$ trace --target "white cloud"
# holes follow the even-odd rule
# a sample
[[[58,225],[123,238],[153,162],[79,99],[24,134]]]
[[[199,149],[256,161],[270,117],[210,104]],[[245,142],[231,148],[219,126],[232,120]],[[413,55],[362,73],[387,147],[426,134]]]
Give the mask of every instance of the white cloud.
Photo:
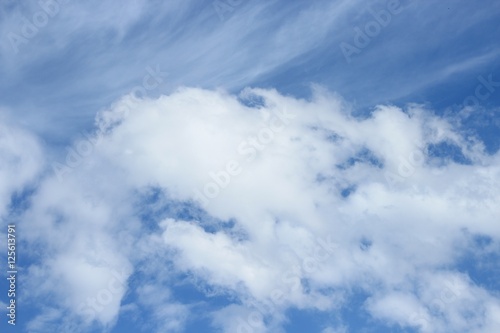
[[[241,333],[248,332],[263,333],[268,332],[264,323],[262,314],[257,311],[250,310],[242,306],[234,305],[230,305],[218,311],[214,315],[213,325],[220,328],[225,332],[234,332]]]
[[[147,311],[151,311],[155,322],[147,323],[143,326],[150,327],[156,332],[181,332],[188,318],[189,308],[182,304],[175,302],[172,298],[169,291],[166,287],[161,285],[146,284],[139,287],[137,291],[139,304],[146,307]]]
[[[0,217],[4,216],[11,199],[11,194],[15,192],[20,193],[25,186],[32,182],[41,170],[45,162],[41,145],[35,137],[26,130],[12,124],[8,121],[0,119],[0,151],[2,162],[0,165],[0,182],[2,185],[0,188]]]
[[[456,260],[454,243],[462,238],[460,230],[464,228],[498,237],[499,230],[492,222],[498,210],[492,201],[465,193],[463,188],[474,189],[493,199],[499,196],[490,185],[498,173],[497,156],[486,156],[476,149],[475,155],[482,165],[466,166],[450,163],[443,172],[420,160],[411,176],[401,172],[402,160],[416,161],[414,152],[430,143],[453,139],[465,151],[472,149],[448,124],[415,107],[406,113],[395,107],[380,106],[370,119],[362,120],[353,119],[340,108],[338,100],[319,93],[312,103],[284,97],[272,91],[256,90],[251,92],[265,98],[267,106],[260,110],[246,109],[231,96],[192,89],[185,89],[156,101],[146,101],[141,109],[133,112],[111,134],[112,144],[105,143],[104,148],[122,168],[130,168],[129,180],[133,185],[153,183],[166,189],[173,198],[182,200],[193,199],[195,188],[201,189],[210,180],[209,173],[224,170],[225,162],[235,158],[244,169],[205,207],[209,213],[221,219],[234,218],[247,234],[248,240],[238,241],[223,232],[212,234],[191,223],[171,220],[164,223],[166,243],[180,251],[177,263],[179,269],[196,271],[209,282],[261,300],[280,283],[278,277],[295,258],[288,256],[294,248],[300,258],[306,256],[288,236],[303,229],[302,239],[315,238],[324,233],[334,234],[336,240],[344,246],[313,274],[299,272],[300,278],[308,278],[319,287],[337,285],[344,286],[352,279],[359,279],[363,271],[388,284],[389,288],[404,284],[407,274],[415,274],[418,268],[430,269]],[[250,163],[238,154],[237,147],[248,135],[257,134],[262,126],[262,116],[280,109],[298,115]],[[348,170],[338,170],[334,165],[341,164],[362,148],[367,148],[384,163],[383,169],[362,162]],[[287,294],[285,303],[301,306],[334,306],[311,301],[307,296],[313,293],[302,288]],[[374,244],[368,252],[356,251],[356,244],[362,236],[370,237]],[[341,186],[357,185],[357,191],[347,200],[339,196]],[[402,179],[393,188],[386,180],[386,172],[392,172]],[[328,141],[325,134],[334,132],[341,138],[336,142]],[[283,226],[290,226],[288,234],[280,236]],[[485,207],[479,212],[473,208],[474,202]],[[327,178],[322,182],[315,181],[320,174]],[[134,153],[126,155],[120,152],[126,149]],[[474,181],[470,176],[471,172],[478,175]]]
[[[416,325],[411,320],[413,313],[421,313],[435,332],[445,332],[446,325],[473,330],[494,325],[499,300],[494,295],[451,271],[443,271],[441,267],[453,265],[469,243],[465,232],[488,235],[498,242],[500,227],[495,222],[499,214],[499,154],[490,156],[482,152],[481,147],[462,138],[450,124],[413,105],[403,109],[393,106],[379,106],[368,119],[352,117],[344,101],[317,88],[311,101],[284,96],[273,90],[247,89],[239,99],[263,99],[265,106],[250,108],[239,102],[238,97],[219,91],[183,88],[170,95],[141,101],[125,115],[118,103],[97,117],[97,124],[106,134],[90,155],[60,182],[53,174],[41,182],[24,222],[26,238],[34,244],[41,242],[48,247],[40,263],[31,267],[29,277],[34,281],[56,277],[60,279],[61,291],[48,284],[40,283],[41,292],[66,295],[63,308],[75,312],[82,301],[107,289],[114,272],[123,272],[125,281],[147,253],[161,252],[154,262],[172,262],[174,273],[190,273],[220,292],[233,296],[241,306],[224,309],[241,314],[244,322],[249,323],[246,314],[256,310],[262,316],[282,319],[287,307],[312,308],[322,311],[337,309],[348,300],[350,287],[360,286],[373,296],[365,307],[374,317],[406,326]],[[169,218],[160,223],[160,233],[144,233],[133,207],[137,193],[151,186],[161,188],[170,200],[198,202],[216,220],[233,220],[235,226],[209,231],[203,221]],[[188,309],[167,295],[160,296],[161,284],[139,290],[143,303],[165,304],[163,315],[174,318],[174,330],[182,327]],[[454,141],[464,152],[474,157],[472,165],[460,165],[451,161],[437,165],[425,152],[426,145],[444,140]],[[443,289],[447,281],[464,286],[463,295],[447,307],[443,318],[432,313],[430,296]],[[112,325],[119,312],[119,306],[126,290],[124,286],[96,319],[103,325]],[[458,314],[467,310],[466,297],[475,302],[485,301],[482,312],[472,312],[473,319],[464,326]],[[241,323],[228,320],[221,311],[215,314],[214,323],[228,332]],[[195,190],[203,191],[208,183],[217,184],[219,193],[208,200],[200,198]],[[241,172],[231,175],[227,170],[228,161],[238,161]],[[348,186],[355,190],[346,198],[340,194]],[[362,155],[368,151],[377,159],[377,164]],[[281,123],[280,129],[273,132],[262,130]]]

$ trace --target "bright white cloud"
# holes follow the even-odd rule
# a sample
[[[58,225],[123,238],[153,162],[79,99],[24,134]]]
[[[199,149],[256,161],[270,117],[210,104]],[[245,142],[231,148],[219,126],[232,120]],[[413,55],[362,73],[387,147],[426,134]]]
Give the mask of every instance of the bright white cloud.
[[[255,316],[284,320],[283,311],[289,307],[312,308],[322,311],[337,309],[348,300],[350,287],[361,287],[372,296],[365,307],[375,318],[404,326],[420,326],[423,332],[446,332],[446,327],[465,328],[472,332],[496,325],[499,301],[493,294],[445,266],[452,267],[468,244],[467,233],[487,235],[498,241],[500,228],[495,222],[500,213],[497,203],[499,199],[500,154],[488,156],[477,143],[466,140],[447,122],[414,105],[403,108],[379,105],[370,117],[362,119],[351,116],[348,105],[338,97],[315,87],[313,99],[308,101],[282,95],[274,90],[248,89],[239,96],[193,88],[183,88],[170,95],[141,101],[125,113],[126,97],[98,116],[96,125],[105,135],[78,167],[71,168],[61,181],[53,174],[42,179],[24,221],[27,239],[32,242],[50,243],[40,262],[30,268],[30,277],[39,292],[65,295],[64,309],[84,317],[81,305],[88,297],[101,298],[97,305],[106,309],[92,318],[106,326],[116,321],[127,286],[112,282],[117,273],[126,281],[146,254],[155,253],[154,261],[159,267],[149,267],[146,273],[164,272],[161,266],[171,262],[174,273],[188,273],[223,294],[230,294],[238,302],[214,314],[213,324],[230,333],[245,325],[264,331]],[[216,221],[234,220],[233,227],[214,226],[216,231],[206,229],[206,222],[171,218],[161,221],[158,232],[145,233],[133,209],[137,193],[149,187],[160,187],[170,200],[199,203]],[[160,294],[161,285],[151,284],[138,289],[139,302],[151,306],[166,304],[155,316],[172,318],[172,330],[181,328],[190,308],[174,300],[169,293]],[[448,140],[470,157],[474,164],[438,163],[426,153],[426,146]],[[447,300],[451,297],[450,293],[459,293],[451,303],[446,303],[436,312],[432,297],[441,291]],[[472,320],[463,323],[460,316],[471,308],[471,303],[482,304],[481,311],[471,311]],[[39,281],[53,277],[62,282],[56,287]],[[263,101],[262,106],[248,107],[249,101]],[[354,191],[346,198],[340,194],[348,187]]]

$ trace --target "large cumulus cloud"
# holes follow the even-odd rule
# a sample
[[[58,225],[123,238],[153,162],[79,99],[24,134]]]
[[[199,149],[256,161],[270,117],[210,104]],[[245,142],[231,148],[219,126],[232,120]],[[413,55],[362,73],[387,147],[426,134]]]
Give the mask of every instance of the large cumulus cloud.
[[[139,304],[166,308],[165,317],[175,324],[170,329],[180,329],[193,304],[183,304],[168,292],[169,283],[182,273],[194,277],[200,289],[231,297],[233,305],[212,309],[212,324],[228,332],[251,330],[258,332],[277,330],[285,320],[285,310],[292,308],[334,311],[348,304],[352,291],[359,288],[368,294],[362,310],[384,323],[417,328],[424,332],[492,332],[498,325],[499,301],[494,292],[474,283],[465,271],[459,271],[457,263],[478,236],[488,238],[490,250],[499,245],[499,154],[487,155],[480,141],[463,136],[450,122],[417,105],[400,106],[380,105],[364,118],[353,116],[350,104],[333,94],[314,86],[312,99],[305,100],[283,95],[274,90],[246,89],[237,96],[221,91],[183,88],[167,96],[131,102],[127,95],[96,117],[95,133],[89,150],[68,150],[82,161],[68,166],[67,159],[41,179],[22,222],[28,242],[46,245],[47,251],[28,269],[31,288],[39,287],[38,281],[57,277],[58,287],[43,282],[36,295],[56,294],[57,311],[67,311],[85,324],[113,325],[120,311],[128,311]],[[162,193],[155,206],[184,207],[201,213],[170,216],[147,228],[139,215],[138,201],[152,189]],[[452,145],[465,157],[467,164],[432,153],[432,147],[442,144]],[[149,283],[136,289],[133,278],[140,273]],[[325,332],[347,330],[341,322],[337,328],[325,328]],[[99,312],[87,300],[96,298]],[[139,297],[126,299],[127,292]]]

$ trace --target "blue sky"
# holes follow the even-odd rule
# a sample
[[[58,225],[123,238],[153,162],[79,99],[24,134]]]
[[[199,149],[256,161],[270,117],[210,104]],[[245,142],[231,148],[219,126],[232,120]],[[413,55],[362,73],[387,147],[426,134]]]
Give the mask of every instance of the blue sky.
[[[113,2],[57,0],[25,1],[3,0],[0,9],[0,247],[7,248],[7,224],[16,223],[18,260],[17,325],[8,325],[5,315],[0,327],[7,332],[285,332],[345,333],[350,332],[497,332],[500,328],[499,242],[500,120],[500,3],[494,0],[425,2],[402,0],[398,1],[296,0],[136,1]],[[6,308],[8,283],[2,278],[0,305]]]

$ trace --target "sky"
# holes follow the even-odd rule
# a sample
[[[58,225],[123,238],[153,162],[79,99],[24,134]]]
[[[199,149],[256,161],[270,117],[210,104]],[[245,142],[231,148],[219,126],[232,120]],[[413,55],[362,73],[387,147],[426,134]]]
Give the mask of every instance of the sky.
[[[500,2],[493,0],[471,1],[249,0],[147,0],[141,1],[7,0],[0,2],[0,266],[3,274],[0,284],[1,332],[303,333],[496,333],[500,331],[500,49]],[[12,234],[15,238],[15,285],[11,284],[8,262]],[[14,300],[16,305],[14,326],[7,306]]]

